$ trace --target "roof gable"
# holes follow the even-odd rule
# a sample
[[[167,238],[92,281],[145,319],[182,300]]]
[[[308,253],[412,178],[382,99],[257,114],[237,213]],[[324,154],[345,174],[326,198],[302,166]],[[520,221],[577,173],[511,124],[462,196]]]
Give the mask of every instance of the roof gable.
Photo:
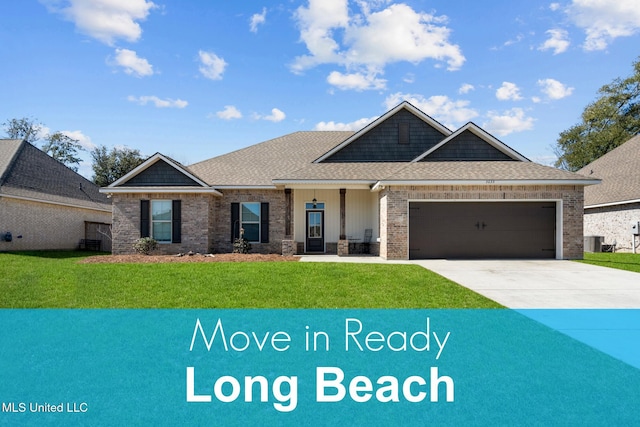
[[[159,153],[156,153],[131,171],[107,187],[107,188],[128,187],[209,187],[206,183],[194,175],[183,166],[177,162]]]
[[[415,162],[454,161],[528,161],[528,159],[506,145],[473,123],[469,122],[433,147],[423,153],[412,161]]]
[[[324,154],[314,162],[316,163],[341,162],[395,162],[410,161],[420,154],[434,146],[445,137],[451,134],[451,131],[432,118],[405,101]]]

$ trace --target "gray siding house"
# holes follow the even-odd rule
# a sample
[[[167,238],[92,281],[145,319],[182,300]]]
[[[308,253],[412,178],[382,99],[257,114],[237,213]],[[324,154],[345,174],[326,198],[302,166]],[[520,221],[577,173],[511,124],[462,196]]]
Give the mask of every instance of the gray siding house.
[[[633,251],[634,240],[631,228],[632,224],[640,223],[640,135],[637,135],[578,171],[579,173],[588,177],[602,179],[601,185],[585,188],[585,203],[584,232],[585,236],[603,236],[605,244],[611,245],[615,244],[616,250],[625,251]],[[640,237],[635,236],[635,248],[637,252],[640,243]]]
[[[406,101],[357,132],[296,132],[188,166],[183,165],[158,153],[113,184],[100,190],[113,198],[113,253],[131,253],[134,241],[142,236],[152,236],[161,242],[160,251],[167,254],[189,251],[200,252],[231,252],[233,241],[242,231],[256,252],[289,254],[328,253],[343,255],[366,252],[390,259],[447,258],[581,258],[583,253],[583,200],[585,186],[598,183],[596,179],[534,163],[471,122],[453,132]]]

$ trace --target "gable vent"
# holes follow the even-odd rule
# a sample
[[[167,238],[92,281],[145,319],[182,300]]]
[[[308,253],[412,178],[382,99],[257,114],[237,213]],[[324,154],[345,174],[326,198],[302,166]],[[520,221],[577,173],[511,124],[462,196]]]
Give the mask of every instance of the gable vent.
[[[398,123],[398,143],[401,144],[409,144],[410,142],[410,123],[406,122],[400,122],[402,123]]]

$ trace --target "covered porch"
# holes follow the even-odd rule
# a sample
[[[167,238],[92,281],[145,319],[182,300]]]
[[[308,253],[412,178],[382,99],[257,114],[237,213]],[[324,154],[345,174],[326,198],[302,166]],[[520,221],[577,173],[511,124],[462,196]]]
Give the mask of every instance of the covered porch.
[[[285,238],[283,242],[283,255],[302,254],[332,254],[342,256],[358,254],[379,255],[379,205],[377,192],[372,192],[368,185],[361,184],[348,186],[326,186],[299,185],[285,188],[286,209],[285,213]]]

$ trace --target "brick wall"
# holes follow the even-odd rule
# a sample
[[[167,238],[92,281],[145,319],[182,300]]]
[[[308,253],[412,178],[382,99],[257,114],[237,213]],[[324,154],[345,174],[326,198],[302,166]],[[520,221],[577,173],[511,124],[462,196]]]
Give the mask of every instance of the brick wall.
[[[222,253],[232,252],[231,231],[231,203],[254,202],[269,202],[269,243],[252,243],[252,253],[282,253],[282,241],[285,237],[286,200],[284,190],[260,190],[248,189],[246,190],[224,190],[223,197],[216,198],[214,202],[215,218],[213,222],[213,252]]]
[[[583,186],[559,186],[549,185],[527,186],[502,186],[498,185],[476,186],[462,186],[440,185],[438,186],[396,186],[388,187],[380,192],[380,223],[381,227],[380,238],[380,256],[387,259],[408,259],[408,200],[467,200],[471,201],[494,200],[562,200],[563,227],[562,232],[563,259],[579,259],[583,257]]]
[[[10,198],[6,197],[0,197],[0,233],[11,232],[13,238],[12,242],[0,241],[0,251],[41,250],[76,249],[80,240],[85,238],[85,221],[111,223],[111,213],[107,212]]]
[[[129,254],[134,253],[133,246],[136,240],[140,238],[140,200],[182,200],[181,213],[181,243],[159,243],[157,252],[163,254],[170,254],[185,253],[190,251],[202,253],[211,252],[212,245],[211,238],[211,218],[213,214],[211,207],[214,196],[206,194],[170,194],[116,194],[112,195],[113,209],[112,236],[113,242],[112,250],[114,254]]]
[[[630,223],[640,221],[640,203],[632,203],[630,204],[586,209],[584,219],[584,235],[587,236],[593,235],[598,236],[604,236],[604,244],[611,244],[616,241],[616,249],[625,252],[632,252],[632,235],[630,231]],[[636,236],[636,247],[640,239]]]

